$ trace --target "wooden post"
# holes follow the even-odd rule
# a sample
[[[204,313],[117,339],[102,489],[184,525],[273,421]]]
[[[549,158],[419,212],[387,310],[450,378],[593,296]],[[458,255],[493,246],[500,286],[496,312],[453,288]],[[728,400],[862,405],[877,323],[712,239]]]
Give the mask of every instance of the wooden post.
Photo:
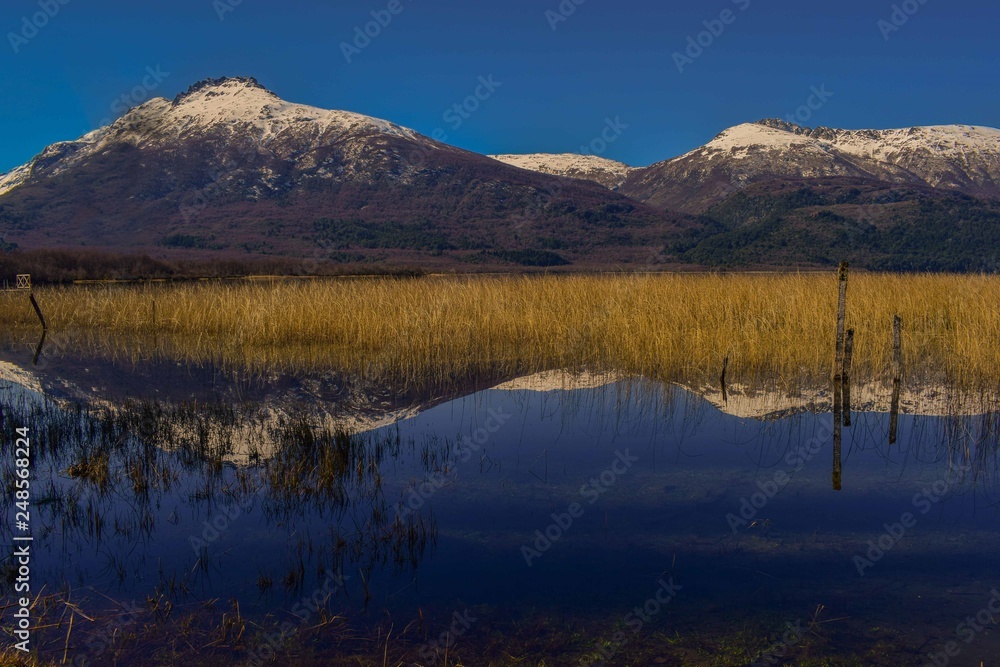
[[[854,329],[848,329],[846,333],[842,376],[843,392],[843,424],[846,428],[851,426],[851,387],[850,380],[852,363],[854,340]]]
[[[720,381],[723,399],[724,403],[728,403],[727,389],[726,380],[726,376],[729,359],[729,355],[727,353],[724,360],[720,377]]]
[[[895,315],[893,322],[893,358],[892,362],[893,386],[890,413],[889,436],[889,444],[895,444],[897,439],[899,406],[903,366],[901,348],[901,337],[902,321],[899,315]]]
[[[843,380],[845,345],[846,307],[849,263],[841,262],[838,272],[838,300],[836,330],[836,341],[833,382],[833,429],[834,451],[833,474],[833,490],[841,490],[841,459],[843,404]]]
[[[37,366],[40,355],[43,349],[46,338],[47,332],[43,327],[43,332],[34,352],[32,363],[33,366]]]
[[[833,447],[834,451],[833,472],[833,490],[841,490],[841,456],[842,434],[842,389],[841,378],[837,377],[834,381],[833,404]]]
[[[40,321],[43,328],[43,331],[47,330],[47,326],[45,320],[38,304],[32,292],[29,296],[30,302],[34,309],[38,318]]]
[[[839,436],[835,439],[833,451],[833,464],[832,487],[834,491],[842,491],[842,444]],[[840,428],[839,424],[835,424],[835,429],[839,434]]]
[[[842,372],[845,343],[846,304],[848,281],[848,272],[849,264],[846,262],[841,262],[838,272],[838,303],[836,333],[836,351],[834,372],[835,376],[839,376]]]

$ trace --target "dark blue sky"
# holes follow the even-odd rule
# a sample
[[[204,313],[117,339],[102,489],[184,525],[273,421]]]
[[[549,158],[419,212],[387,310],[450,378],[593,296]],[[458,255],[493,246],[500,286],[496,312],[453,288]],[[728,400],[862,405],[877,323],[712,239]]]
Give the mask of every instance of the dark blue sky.
[[[600,135],[608,117],[629,125],[602,155],[640,166],[689,151],[729,126],[766,117],[785,117],[809,102],[812,86],[832,93],[802,124],[852,128],[961,123],[1000,127],[1000,50],[997,39],[1000,8],[984,0],[906,0],[893,21],[893,2],[862,0],[810,3],[799,0],[714,0],[710,1],[562,0],[576,11],[557,24],[545,11],[559,12],[560,0],[396,0],[401,10],[349,64],[340,47],[391,0],[320,2],[300,0],[176,0],[113,2],[106,0],[6,0],[0,12],[3,43],[0,47],[0,172],[25,162],[51,142],[76,138],[119,112],[135,87],[155,82],[152,94],[170,97],[209,75],[252,75],[286,100],[359,112],[394,121],[427,134],[443,127],[450,143],[479,152],[574,152]],[[478,77],[491,75],[502,85],[456,128],[443,118],[446,111],[476,91]],[[679,71],[674,55],[707,27],[722,34],[700,36],[706,48]],[[146,71],[157,68],[167,76],[157,83]],[[36,14],[37,34],[23,20]]]

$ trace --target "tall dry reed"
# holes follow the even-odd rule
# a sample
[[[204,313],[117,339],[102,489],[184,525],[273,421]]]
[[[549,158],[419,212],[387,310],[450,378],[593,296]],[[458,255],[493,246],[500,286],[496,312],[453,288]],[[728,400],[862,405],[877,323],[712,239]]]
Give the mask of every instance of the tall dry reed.
[[[778,377],[819,381],[829,375],[833,358],[837,276],[833,274],[436,277],[417,279],[324,280],[48,288],[36,291],[53,335],[65,348],[139,359],[159,354],[189,362],[210,362],[262,371],[333,371],[396,382],[442,384],[474,379],[505,377],[554,368],[610,370],[643,374],[660,379],[699,382],[716,378],[724,357],[730,355],[729,377],[736,382]],[[950,382],[995,387],[1000,361],[1000,278],[987,276],[858,274],[851,277],[847,325],[855,329],[854,376],[860,381],[882,378],[889,360],[892,316],[898,313],[904,320],[903,350],[908,375],[947,378]],[[25,297],[7,294],[0,297],[1,327],[16,339],[27,343],[38,325]]]

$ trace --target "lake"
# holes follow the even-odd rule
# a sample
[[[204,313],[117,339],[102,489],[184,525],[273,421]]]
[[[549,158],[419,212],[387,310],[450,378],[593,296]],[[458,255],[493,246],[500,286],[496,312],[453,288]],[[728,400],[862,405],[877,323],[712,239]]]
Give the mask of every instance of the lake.
[[[7,379],[2,391],[4,445],[15,427],[29,425],[33,436],[34,582],[45,582],[37,642],[43,657],[85,664],[144,664],[179,659],[194,664],[281,664],[824,665],[989,664],[1000,648],[991,610],[1000,611],[1000,515],[997,508],[997,413],[988,402],[960,413],[944,387],[919,387],[919,400],[900,414],[896,442],[890,446],[883,386],[856,391],[861,407],[841,436],[839,485],[835,483],[833,424],[827,387],[804,388],[796,394],[686,387],[622,374],[545,373],[463,393],[413,397],[358,401],[356,434],[341,433],[318,407],[342,379],[320,376],[235,378],[206,365],[134,364],[65,356],[41,371],[34,391]],[[7,358],[30,370],[29,350],[11,349]]]

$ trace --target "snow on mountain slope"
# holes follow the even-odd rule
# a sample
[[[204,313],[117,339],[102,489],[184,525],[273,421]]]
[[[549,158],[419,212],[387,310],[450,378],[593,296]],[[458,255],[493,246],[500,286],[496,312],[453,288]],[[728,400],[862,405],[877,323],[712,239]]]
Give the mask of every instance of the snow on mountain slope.
[[[735,157],[746,157],[747,152],[753,149],[787,150],[794,149],[804,149],[813,147],[813,142],[807,138],[779,129],[754,123],[745,123],[725,130],[708,143],[675,159],[682,159],[697,152],[707,150],[719,152],[729,152]]]
[[[400,138],[419,143],[432,150],[438,145],[414,131],[386,121],[346,111],[328,110],[284,101],[250,77],[233,77],[200,81],[172,101],[162,98],[154,98],[131,110],[110,125],[93,131],[74,141],[54,143],[30,162],[0,177],[0,196],[37,175],[56,175],[115,145],[126,144],[142,148],[156,147],[169,148],[210,135],[217,139],[235,138],[241,142],[252,141],[257,147],[279,158],[299,157],[303,168],[313,167],[310,151],[350,139],[376,135]]]
[[[174,127],[181,134],[212,128],[226,123],[255,128],[259,139],[265,143],[307,123],[313,127],[317,136],[327,136],[334,133],[367,131],[382,133],[413,140],[421,137],[416,132],[386,121],[350,112],[324,109],[286,102],[251,78],[231,78],[201,82],[178,96],[168,109],[163,110],[162,125],[168,128]]]
[[[402,266],[557,266],[575,262],[600,263],[634,262],[650,253],[645,245],[662,246],[662,239],[701,224],[695,219],[657,211],[589,181],[574,180],[553,188],[552,178],[436,141],[393,123],[345,111],[332,111],[286,102],[248,78],[226,78],[199,82],[172,100],[157,98],[131,110],[118,120],[73,141],[52,144],[27,165],[4,177],[0,198],[0,234],[20,248],[86,247],[115,252],[142,252],[157,256],[199,254],[304,258],[369,266],[376,262]]]
[[[623,163],[593,155],[567,154],[528,154],[518,155],[508,154],[506,155],[491,155],[492,158],[513,166],[541,173],[593,181],[611,189],[618,189],[633,168]]]
[[[698,212],[745,185],[763,180],[832,177],[853,177],[961,191],[975,196],[1000,197],[1000,130],[962,125],[922,127],[892,130],[841,130],[826,128],[804,128],[779,120],[769,119],[728,128],[706,144],[679,157],[631,172],[622,188],[625,194],[662,208]]]
[[[218,192],[241,188],[253,198],[287,191],[297,184],[351,178],[370,185],[383,180],[412,182],[429,156],[448,152],[460,160],[485,157],[451,148],[391,122],[349,112],[322,109],[286,102],[249,77],[202,80],[172,100],[156,98],[134,108],[115,122],[72,141],[53,143],[29,163],[0,176],[0,197],[27,183],[58,175],[122,148],[154,149],[168,158],[164,181],[148,195],[191,184],[201,188],[212,182]],[[800,127],[780,120],[772,119],[730,127],[705,145],[681,156],[640,169],[596,156],[569,154],[492,155],[501,163],[536,172],[594,182],[661,209],[698,213],[747,184],[768,180],[832,177],[849,177],[939,188],[984,197],[1000,198],[1000,130],[962,125],[921,127],[892,130],[844,130]],[[189,172],[199,164],[202,172],[192,177]]]
[[[0,176],[0,195],[1,195],[23,183],[30,177],[31,173],[32,163],[28,163],[12,170]]]
[[[888,130],[836,130],[821,128],[809,131],[795,127],[792,131],[802,131],[820,143],[827,143],[839,151],[872,162],[894,165],[905,170],[932,187],[978,191],[983,194],[994,194],[1000,186],[1000,129],[961,125],[950,125]]]

